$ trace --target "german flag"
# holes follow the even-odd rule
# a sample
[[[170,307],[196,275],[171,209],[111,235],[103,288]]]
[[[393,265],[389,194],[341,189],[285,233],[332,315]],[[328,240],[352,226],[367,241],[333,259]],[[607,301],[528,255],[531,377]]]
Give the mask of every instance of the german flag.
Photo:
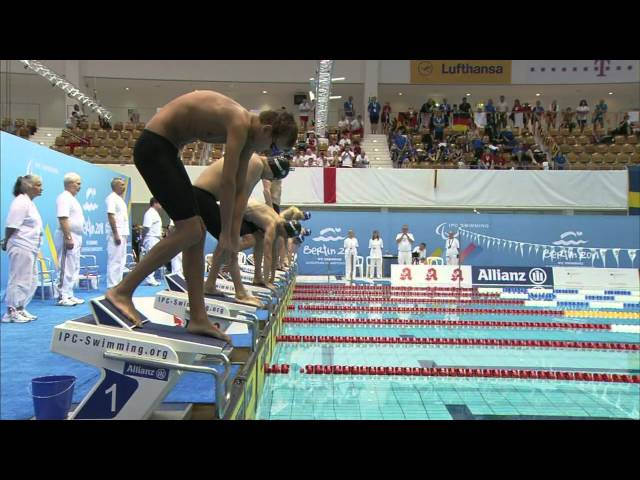
[[[628,211],[629,215],[640,215],[640,166],[628,166]]]

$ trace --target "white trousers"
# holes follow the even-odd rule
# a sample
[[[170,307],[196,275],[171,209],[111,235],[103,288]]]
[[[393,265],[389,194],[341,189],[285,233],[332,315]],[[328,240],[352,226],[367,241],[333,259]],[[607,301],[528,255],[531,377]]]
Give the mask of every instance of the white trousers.
[[[354,251],[345,250],[345,279],[351,279],[355,272],[355,266],[357,255],[357,251],[353,250]]]
[[[146,236],[143,242],[143,246],[147,254],[152,248],[158,243],[160,242],[161,238],[157,237]],[[153,272],[146,278],[146,282],[152,283],[157,281],[155,277],[155,272]]]
[[[182,260],[182,252],[181,252],[177,255],[171,261],[171,267],[172,273],[176,273],[181,274],[183,273]]]
[[[80,264],[80,256],[82,244],[82,236],[72,233],[71,234],[74,245],[73,249],[67,251],[64,246],[63,235],[61,231],[57,230],[55,237],[55,246],[58,253],[58,288],[59,296],[64,299],[73,297],[73,289],[79,278]]]
[[[447,260],[447,265],[459,265],[459,261],[458,254],[454,252],[449,253],[448,251],[446,256]]]
[[[38,282],[36,263],[37,256],[35,252],[16,246],[10,246],[7,251],[9,262],[9,270],[7,287],[5,299],[8,307],[19,308],[26,307],[32,299],[37,288]]]
[[[370,270],[368,274],[370,278],[376,277],[374,278],[381,278],[382,276],[382,258],[371,257],[370,260]]]
[[[403,265],[411,265],[412,260],[412,256],[411,252],[398,252],[398,264]]]
[[[116,245],[112,235],[108,235],[107,238],[107,288],[111,288],[121,282],[126,261],[126,250],[128,237],[125,235],[120,235],[121,241],[120,245]]]

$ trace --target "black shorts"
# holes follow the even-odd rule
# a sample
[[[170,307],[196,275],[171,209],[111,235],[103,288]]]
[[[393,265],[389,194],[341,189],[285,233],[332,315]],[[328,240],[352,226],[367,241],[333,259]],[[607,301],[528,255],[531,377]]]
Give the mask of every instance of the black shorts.
[[[175,221],[184,220],[195,216],[199,214],[193,193],[191,181],[179,156],[177,148],[167,139],[145,128],[135,145],[133,155],[136,166],[152,194],[160,203],[171,219]]]
[[[242,236],[250,234],[252,234],[258,231],[262,232],[262,228],[261,230],[257,225],[252,222],[247,221],[243,219],[241,226],[240,235]]]
[[[196,186],[192,186],[192,191],[199,211],[207,230],[214,238],[218,239],[221,232],[221,218],[219,206],[218,206],[216,197],[211,193]]]
[[[370,116],[370,123],[373,124],[378,124],[379,122],[379,117],[375,116]]]
[[[274,210],[276,213],[280,214],[280,205],[273,203],[272,205]]]

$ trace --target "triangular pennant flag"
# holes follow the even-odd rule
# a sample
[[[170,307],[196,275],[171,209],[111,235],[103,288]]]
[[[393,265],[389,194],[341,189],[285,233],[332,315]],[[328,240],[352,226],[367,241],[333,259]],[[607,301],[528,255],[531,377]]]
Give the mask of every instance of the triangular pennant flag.
[[[606,267],[606,257],[607,249],[601,248],[600,251],[600,256],[602,260],[603,266],[604,267]]]
[[[533,244],[529,244],[528,255],[530,255],[532,251],[533,248]]]
[[[598,256],[598,253],[596,249],[592,248],[590,249],[591,253],[592,267],[594,267],[596,257]]]
[[[621,249],[619,248],[614,248],[616,249],[612,249],[612,252],[616,261],[616,264],[619,269],[619,254]]]
[[[539,249],[539,245],[537,244],[535,244],[535,254],[537,257]]]
[[[637,250],[628,249],[627,252],[629,257],[631,261],[631,265],[632,267],[637,254]]]
[[[519,243],[521,256],[522,258],[524,255],[524,243]]]

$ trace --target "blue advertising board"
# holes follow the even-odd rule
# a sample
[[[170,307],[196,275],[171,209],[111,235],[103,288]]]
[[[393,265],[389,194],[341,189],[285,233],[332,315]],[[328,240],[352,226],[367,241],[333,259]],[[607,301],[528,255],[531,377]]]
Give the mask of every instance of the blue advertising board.
[[[553,267],[506,267],[502,266],[498,267],[488,266],[472,266],[472,284],[475,286],[505,286],[544,287],[553,288]]]

